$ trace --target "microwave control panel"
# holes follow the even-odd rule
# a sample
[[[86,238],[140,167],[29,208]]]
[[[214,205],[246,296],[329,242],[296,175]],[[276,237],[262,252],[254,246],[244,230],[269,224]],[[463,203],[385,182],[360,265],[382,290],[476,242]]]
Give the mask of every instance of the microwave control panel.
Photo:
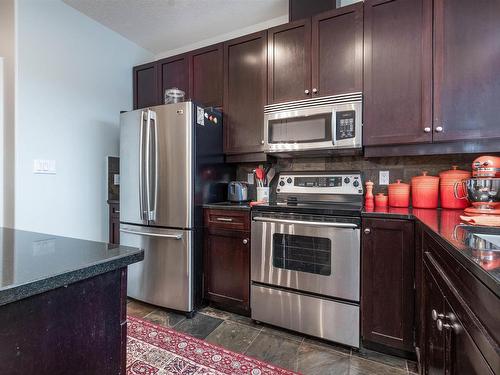
[[[346,111],[337,111],[335,115],[336,121],[336,139],[339,140],[353,138],[355,137],[355,110],[348,110]]]
[[[276,188],[276,193],[288,194],[292,193],[299,194],[352,194],[356,195],[363,194],[362,182],[360,173],[357,173],[310,175],[291,174],[284,173],[280,174]]]

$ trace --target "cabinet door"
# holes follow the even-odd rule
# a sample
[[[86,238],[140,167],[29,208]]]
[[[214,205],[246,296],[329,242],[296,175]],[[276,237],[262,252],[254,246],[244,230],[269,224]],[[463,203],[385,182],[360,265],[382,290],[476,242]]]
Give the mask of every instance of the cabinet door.
[[[249,310],[249,300],[250,280],[249,276],[250,258],[250,233],[237,231],[223,230],[212,230],[205,236],[204,269],[204,284],[205,298],[209,300],[226,306],[245,311]]]
[[[369,219],[363,219],[362,261],[362,332],[363,340],[380,344],[394,348],[409,351],[413,350],[414,291],[413,287],[414,273],[414,239],[413,222],[401,220]]]
[[[493,375],[493,372],[469,334],[464,328],[450,304],[446,300],[445,305],[445,314],[446,316],[443,329],[446,331],[447,339],[446,365],[447,369],[447,374],[454,375],[460,375],[464,374],[473,375]]]
[[[434,310],[439,314],[444,314],[445,308],[445,303],[444,296],[427,266],[424,266],[423,277],[424,294],[423,313],[424,318],[423,325],[425,341],[424,342],[424,361],[423,366],[425,375],[443,375],[445,372],[445,350],[446,344],[444,332],[438,330],[437,323],[432,316],[432,310]]]
[[[312,22],[312,96],[324,96],[362,91],[363,40],[363,2],[339,8],[313,17]]]
[[[311,24],[310,19],[305,19],[273,28],[268,31],[268,100],[270,104],[282,102],[309,98],[311,94],[311,57],[310,53],[311,33]]]
[[[364,75],[364,101],[363,142],[366,146],[432,142],[432,0],[366,0],[365,6]]]
[[[500,0],[482,0],[478,1],[462,0],[434,0],[435,43],[434,58],[434,141],[445,141],[500,137],[500,126],[498,120],[498,112],[500,93],[500,47],[499,43],[500,33]]]
[[[138,66],[133,68],[133,105],[134,109],[138,109],[156,105],[159,104],[158,99],[157,72],[157,67],[156,63],[150,63]]]
[[[190,72],[189,76],[190,82],[190,92],[193,99],[204,106],[218,107],[222,107],[223,87],[223,44],[219,44],[207,47],[191,52],[189,57],[190,63]]]
[[[158,85],[160,90],[157,94],[159,97],[159,103],[164,103],[164,98],[165,90],[171,88],[175,87],[185,92],[185,98],[190,99],[189,84],[189,71],[188,54],[182,54],[157,61],[158,67],[159,81]]]
[[[267,102],[267,30],[226,42],[224,46],[224,118],[225,140],[225,152],[231,154],[259,152],[263,150],[263,112],[264,106]]]

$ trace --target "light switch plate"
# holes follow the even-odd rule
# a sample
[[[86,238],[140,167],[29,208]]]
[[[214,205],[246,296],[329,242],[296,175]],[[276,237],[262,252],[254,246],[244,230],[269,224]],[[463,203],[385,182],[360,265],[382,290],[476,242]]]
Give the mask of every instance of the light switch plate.
[[[252,185],[256,182],[254,182],[254,177],[253,173],[248,173],[247,176],[247,183],[251,185]]]
[[[38,174],[56,174],[56,161],[54,160],[40,159],[35,159],[33,165],[33,173]]]
[[[388,185],[389,183],[389,171],[379,171],[379,184],[382,185]]]
[[[118,174],[114,174],[113,177],[113,181],[114,185],[119,185],[120,183],[120,175]]]

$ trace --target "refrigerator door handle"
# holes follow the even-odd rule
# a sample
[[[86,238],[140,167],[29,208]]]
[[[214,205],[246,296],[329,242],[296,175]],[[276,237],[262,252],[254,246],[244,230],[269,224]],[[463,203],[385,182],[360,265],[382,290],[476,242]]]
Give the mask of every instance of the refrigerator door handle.
[[[150,189],[150,194],[152,189],[153,191],[149,199],[153,198],[153,200],[150,204],[150,208],[149,219],[154,222],[156,220],[157,206],[158,177],[158,144],[157,119],[156,112],[152,111],[149,111],[149,117],[150,127],[153,132],[152,140],[153,144],[153,151],[151,155],[153,159],[153,164],[154,165],[150,166],[153,176],[150,175],[151,178],[149,182],[153,181],[153,185]]]
[[[146,220],[151,220],[151,202],[150,198],[151,194],[151,186],[150,182],[151,178],[151,168],[150,164],[151,162],[150,158],[151,148],[151,126],[150,128],[151,118],[150,111],[148,108],[146,115],[146,148],[145,152],[146,156],[145,165],[146,195]]]
[[[140,131],[139,132],[140,136],[139,137],[139,201],[140,219],[145,221],[144,208],[144,177],[143,179],[144,173],[144,130],[146,119],[146,115],[145,111],[141,111]]]
[[[150,236],[151,237],[171,238],[176,240],[180,240],[184,237],[183,236],[182,234],[166,234],[152,233],[137,231],[130,230],[124,229],[120,229],[120,232],[138,235]]]

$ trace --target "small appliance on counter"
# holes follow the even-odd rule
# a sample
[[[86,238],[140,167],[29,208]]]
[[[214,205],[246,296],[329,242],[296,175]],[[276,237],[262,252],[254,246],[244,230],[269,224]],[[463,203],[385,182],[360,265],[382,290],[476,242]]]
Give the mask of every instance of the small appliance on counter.
[[[228,193],[227,191],[228,201],[229,201],[233,203],[240,203],[249,201],[248,196],[248,185],[246,182],[236,181],[232,181],[228,183]]]
[[[472,178],[465,179],[455,184],[454,189],[456,199],[468,199],[471,203],[473,207],[467,207],[464,211],[466,216],[500,215],[500,158],[493,156],[481,156],[474,160],[472,164]],[[460,189],[464,190],[462,195]],[[488,221],[481,220],[483,223]]]

